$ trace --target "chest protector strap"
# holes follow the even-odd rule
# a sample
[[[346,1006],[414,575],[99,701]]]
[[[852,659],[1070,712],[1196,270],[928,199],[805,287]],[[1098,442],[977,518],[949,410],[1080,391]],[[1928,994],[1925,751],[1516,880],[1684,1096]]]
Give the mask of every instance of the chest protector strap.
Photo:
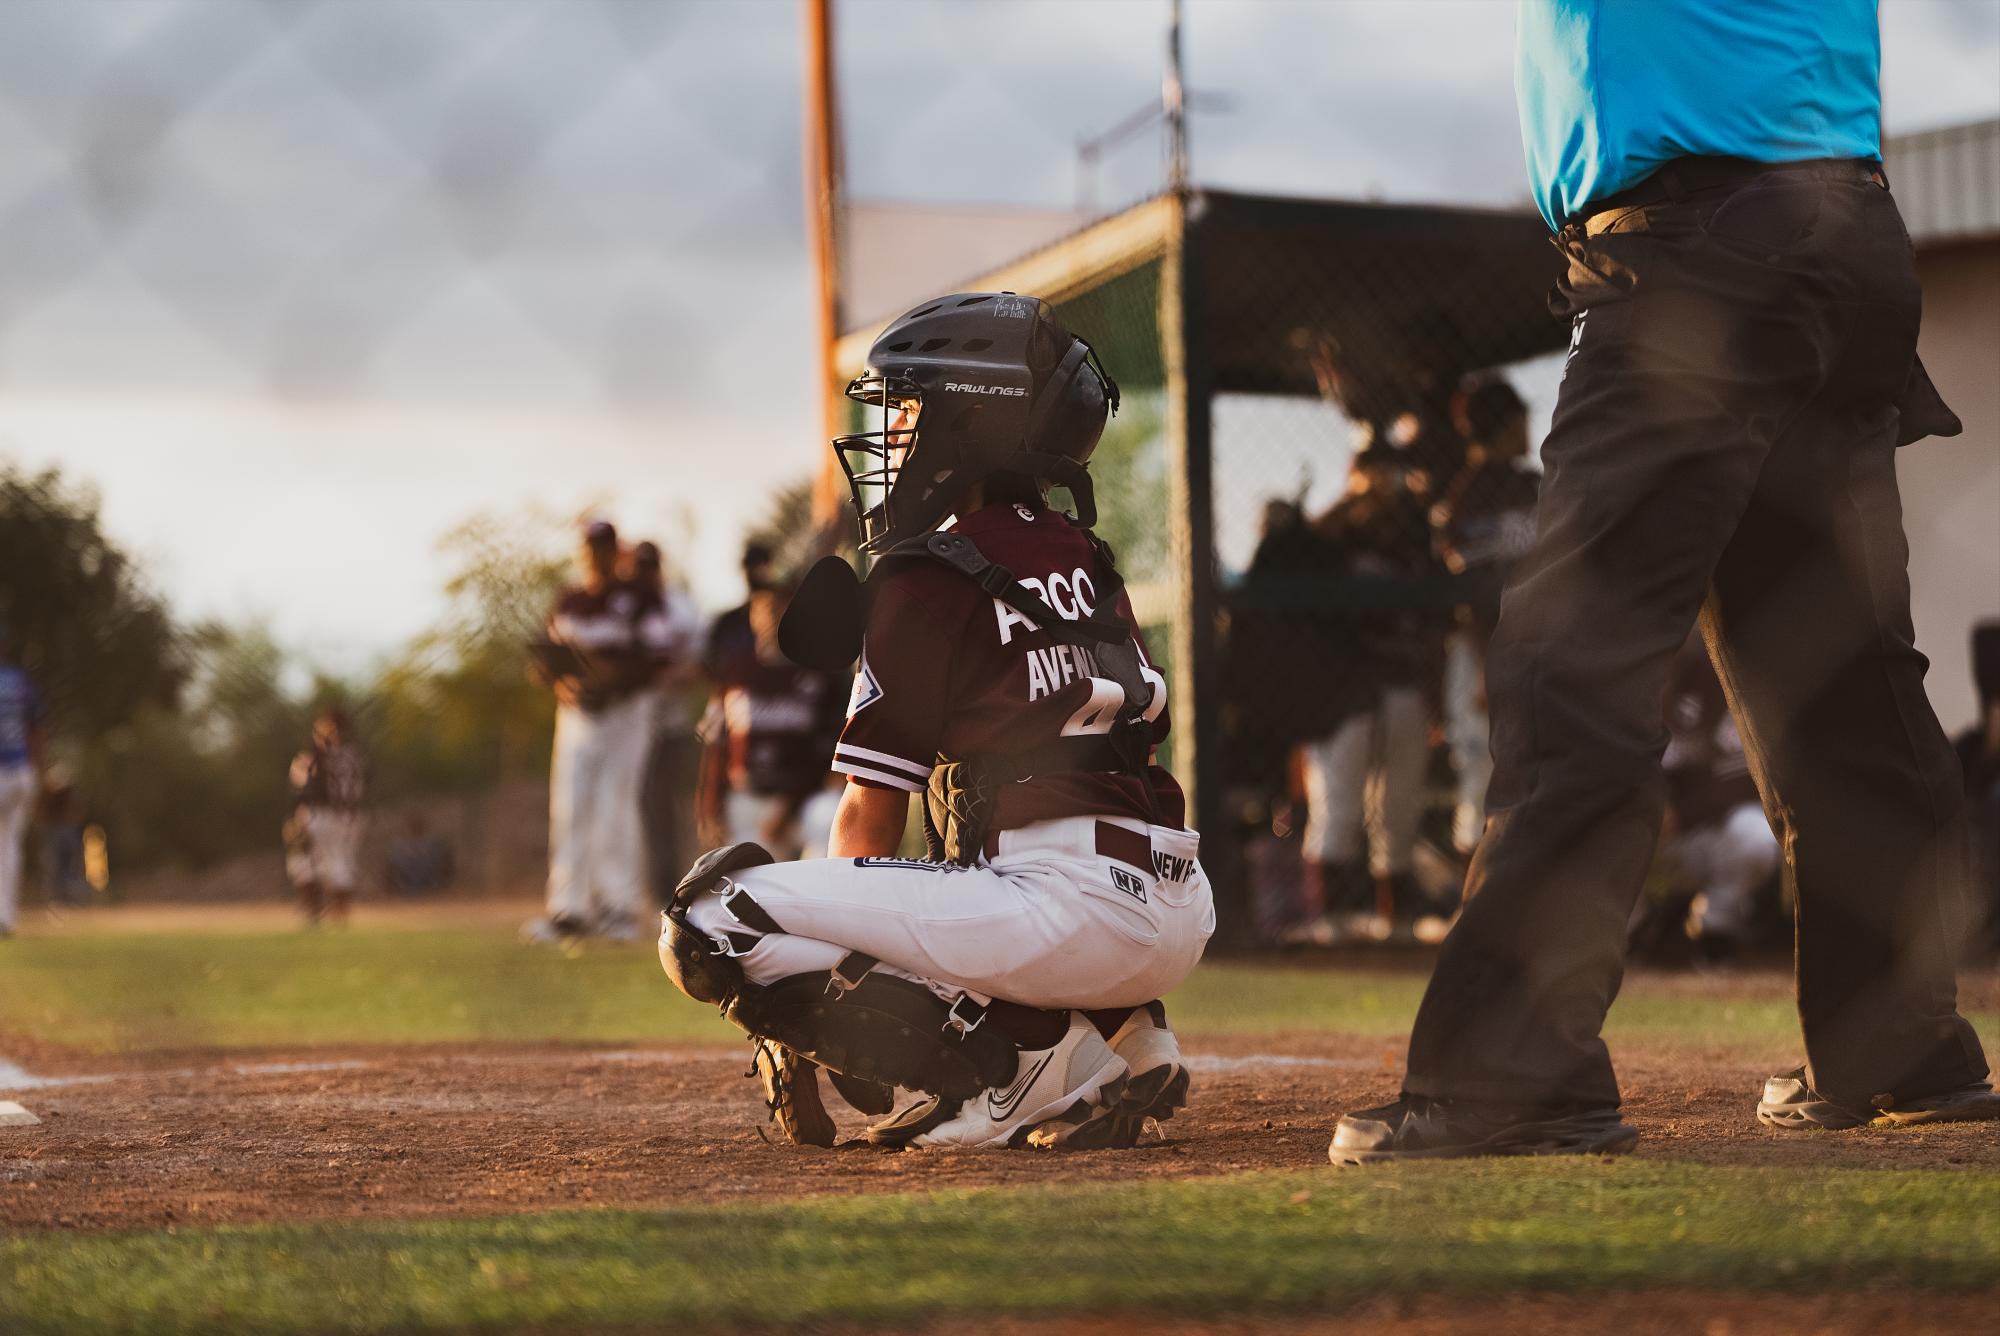
[[[1000,786],[1040,776],[1064,773],[1127,773],[1137,781],[1151,822],[1158,822],[1150,776],[1151,726],[1144,716],[1151,706],[1154,687],[1144,677],[1137,639],[1114,614],[1064,619],[1038,594],[1004,567],[987,559],[970,539],[949,532],[936,532],[897,546],[884,558],[922,558],[944,564],[1026,618],[1058,643],[1088,648],[1102,675],[1120,686],[1125,700],[1107,733],[1058,739],[1042,746],[962,758],[935,767],[925,797],[926,852],[935,860],[969,865],[981,856]],[[1108,545],[1085,531],[1094,555],[1100,608],[1114,608],[1125,587]]]

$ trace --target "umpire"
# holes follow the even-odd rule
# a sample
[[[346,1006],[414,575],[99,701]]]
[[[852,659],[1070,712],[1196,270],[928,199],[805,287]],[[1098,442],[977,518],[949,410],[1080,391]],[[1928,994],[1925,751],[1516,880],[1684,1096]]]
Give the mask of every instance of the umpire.
[[[1676,650],[1698,616],[1797,889],[1796,985],[1807,1062],[1767,1082],[1757,1116],[1780,1128],[1832,1128],[2000,1117],[1978,1037],[1956,1011],[1951,922],[1965,869],[1965,803],[1952,752],[1928,704],[1913,633],[1894,451],[1921,436],[1959,431],[1915,357],[1921,300],[1908,241],[1879,162],[1879,34],[1873,0],[1523,0],[1519,18],[1517,86],[1532,187],[1569,263],[1551,307],[1573,324],[1571,349],[1548,441],[1534,547],[1509,578],[1488,669],[1496,770],[1464,915],[1445,944],[1413,1030],[1404,1094],[1393,1104],[1342,1118],[1329,1151],[1332,1161],[1627,1150],[1635,1140],[1599,1030],[1622,979],[1624,931],[1662,825],[1662,696]]]

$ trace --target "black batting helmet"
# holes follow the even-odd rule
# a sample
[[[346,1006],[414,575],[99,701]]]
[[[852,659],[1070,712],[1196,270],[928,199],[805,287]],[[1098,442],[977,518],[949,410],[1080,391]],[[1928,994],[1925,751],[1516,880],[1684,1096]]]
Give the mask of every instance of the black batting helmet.
[[[1085,466],[1119,400],[1117,385],[1104,372],[1089,343],[1061,327],[1041,298],[1005,293],[958,293],[925,303],[892,322],[870,347],[867,369],[847,386],[847,397],[882,410],[882,429],[836,437],[832,443],[851,486],[863,551],[878,552],[929,530],[956,511],[969,487],[1000,472],[1020,474],[1069,489],[1076,506],[1075,522],[1086,527],[1095,521],[1094,500]]]

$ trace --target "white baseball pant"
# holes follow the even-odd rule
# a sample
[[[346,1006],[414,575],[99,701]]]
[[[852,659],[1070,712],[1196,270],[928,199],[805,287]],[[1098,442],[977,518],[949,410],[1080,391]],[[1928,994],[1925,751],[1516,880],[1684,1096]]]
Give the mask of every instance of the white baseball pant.
[[[1427,759],[1425,739],[1426,709],[1421,688],[1399,686],[1382,689],[1375,709],[1349,718],[1329,736],[1302,747],[1308,816],[1303,838],[1303,856],[1308,862],[1347,863],[1363,855],[1364,823],[1373,874],[1398,875],[1409,872],[1422,815],[1423,783]]]
[[[570,706],[558,707],[552,760],[550,803],[550,860],[546,909],[550,917],[596,922],[633,921],[646,899],[646,856],[640,794],[651,737],[652,698],[642,692],[593,712]]]
[[[322,888],[336,892],[352,892],[358,886],[361,844],[365,828],[365,818],[361,812],[327,807],[307,807],[306,828],[309,842],[308,856],[313,877]]]
[[[22,851],[23,839],[37,790],[36,776],[31,765],[0,766],[0,932],[11,932],[16,925],[23,858]]]
[[[982,1003],[996,998],[1038,1008],[1105,1008],[1137,1005],[1161,996],[1182,981],[1198,961],[1216,923],[1211,892],[1197,858],[1199,837],[1192,832],[1123,819],[1084,817],[1049,821],[999,834],[993,858],[966,868],[901,859],[822,859],[758,867],[731,874],[725,887],[694,902],[687,916],[693,927],[723,943],[726,934],[757,934],[725,908],[726,893],[738,886],[785,931],[761,937],[738,957],[747,980],[759,984],[831,970],[851,950],[872,956],[893,972],[928,984],[943,997],[969,993]],[[1150,868],[1099,853],[1099,825],[1116,826],[1150,846]]]
[[[1691,935],[1742,939],[1752,927],[1755,891],[1776,871],[1782,852],[1762,808],[1757,802],[1738,805],[1715,825],[1678,833],[1668,842],[1665,851],[1689,883],[1699,888],[1689,910],[1688,927]]]
[[[822,789],[806,797],[775,835],[769,830],[776,816],[792,803],[787,798],[732,791],[724,795],[723,820],[726,840],[731,843],[758,842],[780,860],[825,858],[840,798],[837,790]]]
[[[1476,848],[1483,832],[1486,793],[1494,767],[1490,746],[1490,721],[1485,702],[1485,663],[1479,639],[1470,631],[1458,630],[1447,639],[1443,688],[1446,732],[1456,778],[1453,842],[1459,853],[1470,854]]]

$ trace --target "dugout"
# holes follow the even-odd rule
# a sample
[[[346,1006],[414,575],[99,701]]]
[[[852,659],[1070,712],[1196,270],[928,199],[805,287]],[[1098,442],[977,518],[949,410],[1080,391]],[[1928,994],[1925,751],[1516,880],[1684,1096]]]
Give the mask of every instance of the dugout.
[[[1175,723],[1171,762],[1188,788],[1227,927],[1244,925],[1233,841],[1233,781],[1257,742],[1226,717],[1224,667],[1233,618],[1309,618],[1357,605],[1447,609],[1458,596],[1447,577],[1357,579],[1350,576],[1250,582],[1242,578],[1272,501],[1317,511],[1341,495],[1358,440],[1392,438],[1406,411],[1464,372],[1539,363],[1544,400],[1554,391],[1549,356],[1567,344],[1568,331],[1545,307],[1562,262],[1539,216],[1526,212],[1274,197],[1199,190],[1153,198],[987,272],[966,275],[938,290],[1012,290],[1046,297],[1068,326],[1092,339],[1126,397],[1094,460],[1103,536],[1115,547],[1156,656],[1166,661]],[[1279,698],[1323,691],[1340,663],[1276,655],[1257,666],[1263,694]],[[839,338],[837,396],[885,321],[930,290],[897,295]],[[1545,419],[1533,385],[1522,388]]]

